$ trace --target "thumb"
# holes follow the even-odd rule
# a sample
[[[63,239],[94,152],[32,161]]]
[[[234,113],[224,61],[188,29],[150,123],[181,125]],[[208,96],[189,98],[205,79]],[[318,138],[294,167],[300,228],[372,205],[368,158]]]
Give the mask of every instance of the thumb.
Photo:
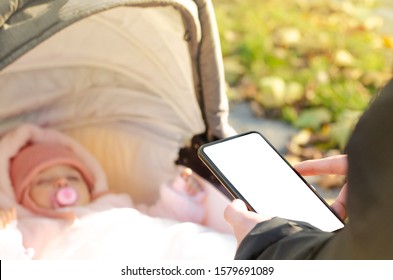
[[[227,222],[231,225],[236,224],[240,221],[239,220],[243,219],[244,213],[248,211],[246,204],[241,200],[239,199],[235,199],[225,208],[224,213],[224,217]]]
[[[239,245],[243,239],[255,226],[258,223],[268,219],[268,218],[254,212],[249,211],[246,205],[242,200],[236,199],[224,209],[224,218],[232,228]]]

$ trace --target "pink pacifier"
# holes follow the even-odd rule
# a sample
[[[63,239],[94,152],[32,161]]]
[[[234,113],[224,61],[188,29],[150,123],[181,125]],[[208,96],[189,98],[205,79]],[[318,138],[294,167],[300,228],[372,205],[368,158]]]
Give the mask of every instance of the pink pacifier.
[[[57,203],[61,206],[70,206],[74,204],[77,200],[77,193],[75,189],[71,187],[62,187],[57,191],[55,196],[56,200]]]

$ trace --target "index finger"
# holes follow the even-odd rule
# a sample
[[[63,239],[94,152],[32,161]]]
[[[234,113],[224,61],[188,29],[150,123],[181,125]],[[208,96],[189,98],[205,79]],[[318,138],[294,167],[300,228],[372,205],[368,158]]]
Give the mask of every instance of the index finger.
[[[347,175],[347,155],[336,155],[338,156],[333,156],[321,159],[309,160],[297,163],[294,167],[299,173],[305,176],[316,175],[325,175],[329,174],[342,175]]]

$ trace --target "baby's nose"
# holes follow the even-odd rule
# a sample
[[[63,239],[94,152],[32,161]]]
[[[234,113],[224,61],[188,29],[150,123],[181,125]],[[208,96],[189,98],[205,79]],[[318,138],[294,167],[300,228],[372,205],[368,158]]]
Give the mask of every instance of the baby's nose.
[[[59,187],[64,187],[68,186],[68,180],[65,178],[58,178],[55,183],[56,186]]]

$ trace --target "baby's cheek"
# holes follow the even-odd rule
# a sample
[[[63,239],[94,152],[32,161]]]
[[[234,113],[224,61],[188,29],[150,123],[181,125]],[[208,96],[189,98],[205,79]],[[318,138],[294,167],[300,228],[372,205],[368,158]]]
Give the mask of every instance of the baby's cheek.
[[[86,188],[79,188],[77,189],[78,195],[78,199],[77,204],[79,205],[83,205],[87,204],[91,201],[90,194]]]
[[[38,187],[32,187],[29,194],[31,199],[36,205],[40,207],[49,209],[52,208],[51,199],[51,188],[42,187],[36,186]]]

